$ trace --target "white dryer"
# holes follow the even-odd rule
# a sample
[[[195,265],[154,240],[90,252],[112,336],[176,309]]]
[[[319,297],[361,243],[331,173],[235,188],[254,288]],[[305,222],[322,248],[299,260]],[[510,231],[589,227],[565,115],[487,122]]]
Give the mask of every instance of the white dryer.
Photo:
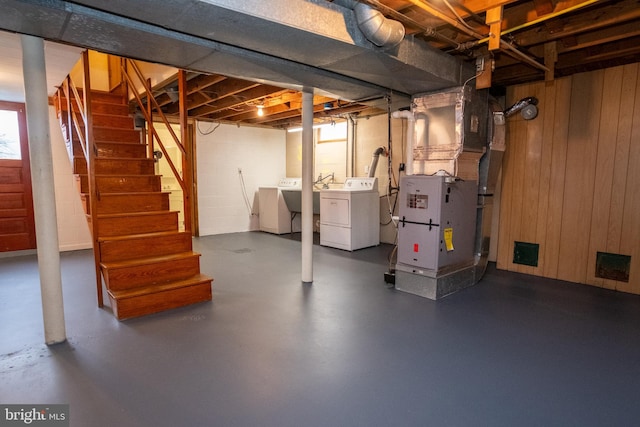
[[[276,187],[260,187],[258,191],[259,201],[259,216],[260,230],[271,233],[278,234],[290,233],[292,225],[292,216],[286,204],[281,191],[283,189],[301,189],[301,178],[282,178]]]
[[[320,245],[351,251],[367,247],[379,245],[380,227],[380,210],[377,178],[347,178],[342,188],[320,190]]]

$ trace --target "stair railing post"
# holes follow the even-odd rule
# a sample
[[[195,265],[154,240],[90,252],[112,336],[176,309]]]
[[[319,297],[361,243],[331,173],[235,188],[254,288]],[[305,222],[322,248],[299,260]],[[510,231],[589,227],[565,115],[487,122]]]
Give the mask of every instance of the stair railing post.
[[[129,88],[127,80],[124,78],[123,74],[123,70],[126,70],[125,58],[119,57],[120,65],[119,69],[120,71],[120,88],[124,103],[127,104],[128,100]]]
[[[146,90],[147,102],[147,112],[150,119],[147,124],[148,157],[150,158],[154,158],[154,150],[155,152],[154,144],[153,127],[154,129],[153,118],[153,112],[151,98],[153,95],[150,91]],[[151,79],[147,79],[147,87],[151,88]]]
[[[192,229],[192,209],[191,196],[193,192],[193,179],[191,167],[192,149],[191,139],[189,138],[188,129],[187,90],[186,72],[180,68],[178,73],[179,93],[180,126],[181,136],[181,141],[184,148],[184,154],[182,157],[182,178],[184,182],[183,200],[184,214],[184,220],[185,232],[191,233]]]
[[[72,114],[73,114],[71,98],[70,82],[70,78],[68,75],[64,82],[64,86],[66,103],[67,114],[65,118],[66,122],[68,143],[70,148],[70,156],[73,157],[73,125],[74,127]]]
[[[93,124],[91,100],[91,88],[90,73],[89,54],[87,50],[82,53],[83,69],[83,84],[84,114],[86,118],[85,138],[87,147],[86,154],[87,168],[89,188],[89,213],[91,220],[91,229],[93,240],[95,268],[96,274],[96,284],[98,307],[103,307],[102,275],[100,264],[101,258],[98,232],[97,209],[98,194],[95,169],[96,163],[96,149],[93,134]]]

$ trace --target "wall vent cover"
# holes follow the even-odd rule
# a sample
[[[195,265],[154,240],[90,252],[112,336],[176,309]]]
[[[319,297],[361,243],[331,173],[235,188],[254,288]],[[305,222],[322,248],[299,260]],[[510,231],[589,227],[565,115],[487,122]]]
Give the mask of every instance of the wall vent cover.
[[[631,260],[631,256],[610,253],[602,252],[597,252],[596,263],[596,268],[595,277],[625,282],[629,282],[629,276]]]
[[[514,243],[514,248],[513,263],[537,267],[538,266],[538,262],[539,244],[535,243],[520,242],[516,241]]]

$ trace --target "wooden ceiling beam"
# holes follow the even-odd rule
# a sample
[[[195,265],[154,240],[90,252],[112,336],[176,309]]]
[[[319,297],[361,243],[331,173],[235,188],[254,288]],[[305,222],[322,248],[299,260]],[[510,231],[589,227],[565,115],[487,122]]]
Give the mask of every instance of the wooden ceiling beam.
[[[562,68],[586,66],[587,64],[602,61],[611,60],[618,57],[632,57],[640,54],[640,36],[631,38],[610,43],[603,44],[559,55],[558,61],[556,67],[558,69]]]
[[[205,116],[230,108],[242,105],[247,103],[247,101],[252,101],[282,91],[282,88],[266,85],[261,85],[253,84],[251,87],[243,91],[235,92],[232,97],[230,95],[210,101],[208,104],[189,110],[189,115],[195,117]]]
[[[216,84],[208,86],[206,90],[201,90],[188,95],[187,100],[190,111],[194,109],[210,103],[236,94],[258,86],[259,84],[238,79],[232,79],[228,78],[223,80]],[[164,109],[166,114],[177,114],[180,108],[176,102]]]
[[[459,2],[464,8],[474,13],[479,14],[485,12],[490,9],[497,7],[504,6],[517,2],[519,0],[464,0]],[[460,8],[461,13],[464,11]]]
[[[537,15],[539,16],[543,16],[553,12],[554,8],[554,2],[551,0],[533,0],[534,7]]]
[[[632,38],[640,36],[640,23],[635,22],[631,22],[620,26],[610,27],[601,30],[588,33],[577,36],[564,37],[557,39],[557,49],[558,53],[565,53],[613,42],[621,41],[628,38]],[[535,46],[530,49],[531,53],[539,56],[543,50],[542,46]]]
[[[531,46],[548,42],[548,41],[557,40],[570,35],[576,35],[598,30],[608,27],[625,24],[625,23],[640,20],[640,9],[637,4],[637,0],[627,0],[604,9],[596,9],[591,11],[587,11],[571,17],[571,19],[563,19],[564,24],[562,31],[551,33],[535,28],[531,28],[518,33],[515,37],[516,41],[519,46]]]
[[[227,77],[220,75],[213,74],[211,75],[204,74],[187,81],[187,93],[190,94],[203,90],[209,87],[228,79]]]
[[[269,126],[277,128],[285,128],[293,126],[301,126],[300,115],[293,115],[288,117],[285,117],[279,120],[268,122]],[[357,104],[341,108],[337,111],[333,113],[333,117],[339,114],[348,114],[361,113],[359,112],[370,110],[371,107],[361,104]],[[328,115],[322,108],[316,106],[314,109],[314,120],[325,120],[333,118],[332,115]],[[383,111],[377,111],[381,113]]]

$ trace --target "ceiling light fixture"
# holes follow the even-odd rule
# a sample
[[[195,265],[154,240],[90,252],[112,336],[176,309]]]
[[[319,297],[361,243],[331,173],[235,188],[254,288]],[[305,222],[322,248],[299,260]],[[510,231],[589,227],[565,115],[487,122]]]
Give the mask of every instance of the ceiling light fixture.
[[[264,105],[260,104],[258,105],[257,106],[257,115],[261,117],[264,116]]]

